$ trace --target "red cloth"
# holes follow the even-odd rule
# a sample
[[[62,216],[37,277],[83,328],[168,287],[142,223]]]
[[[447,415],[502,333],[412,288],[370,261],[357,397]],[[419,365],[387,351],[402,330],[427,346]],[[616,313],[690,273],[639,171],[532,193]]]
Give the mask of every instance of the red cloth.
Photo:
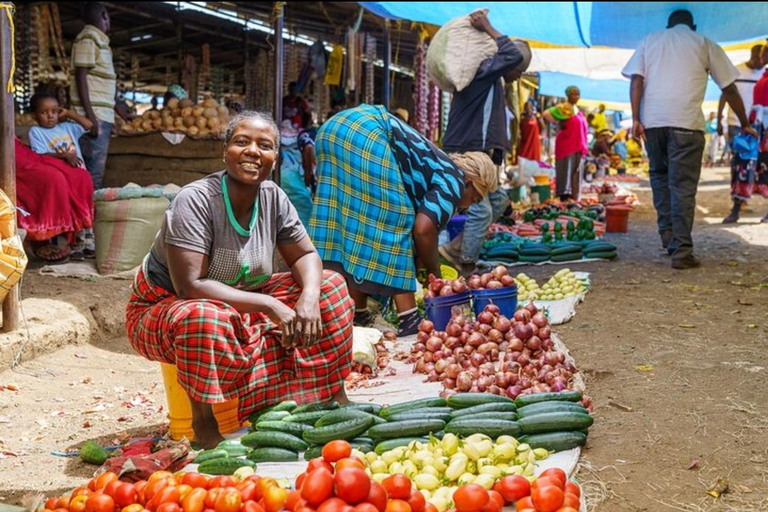
[[[753,106],[755,105],[768,106],[768,69],[757,82],[753,90]]]
[[[290,399],[303,403],[327,401],[344,385],[344,380],[351,371],[353,303],[348,293],[345,280],[337,273],[324,271],[320,294],[320,306],[323,329],[321,337],[312,347],[285,350],[280,343],[281,333],[265,314],[241,314],[226,303],[212,300],[182,300],[148,280],[144,265],[137,274],[126,311],[127,329],[132,347],[147,359],[177,365],[179,383],[193,400],[208,403],[221,403],[239,397],[239,418],[242,422],[257,410]],[[289,272],[274,275],[258,292],[277,299],[293,309],[302,290]]]
[[[541,141],[539,125],[537,119],[530,117],[522,121],[520,126],[521,130],[521,143],[518,153],[518,157],[524,158],[530,160],[541,161]]]
[[[61,160],[52,157],[36,154],[16,138],[15,143],[17,205],[31,215],[27,216],[20,213],[17,216],[19,226],[27,231],[26,239],[37,241],[44,241],[60,234],[73,233],[92,226],[94,217],[93,184],[90,174],[83,168],[73,167]]]
[[[588,147],[587,138],[588,128],[586,119],[580,110],[574,116],[567,120],[562,122],[564,126],[558,133],[555,142],[555,159],[560,160],[579,152],[585,157],[588,153]]]

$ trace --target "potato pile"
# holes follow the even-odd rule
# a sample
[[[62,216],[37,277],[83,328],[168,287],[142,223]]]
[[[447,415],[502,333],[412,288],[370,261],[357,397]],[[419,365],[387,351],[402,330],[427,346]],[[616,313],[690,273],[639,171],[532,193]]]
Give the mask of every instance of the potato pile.
[[[144,112],[141,117],[137,118],[125,125],[123,131],[129,133],[146,133],[160,131],[179,132],[202,137],[209,136],[219,138],[229,119],[229,110],[211,98],[206,98],[201,105],[196,105],[189,99],[179,100],[173,97],[162,110],[152,110]]]

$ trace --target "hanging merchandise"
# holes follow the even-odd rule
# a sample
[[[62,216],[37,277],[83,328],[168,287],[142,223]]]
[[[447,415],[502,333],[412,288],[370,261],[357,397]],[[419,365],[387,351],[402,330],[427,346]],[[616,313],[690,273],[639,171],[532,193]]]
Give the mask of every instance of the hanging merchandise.
[[[215,66],[211,68],[210,77],[210,89],[212,96],[212,98],[221,104],[223,104],[224,85],[223,76],[223,70],[220,66]]]
[[[441,92],[438,86],[429,80],[428,120],[428,138],[433,141],[437,141],[438,135],[438,131],[440,124],[440,116],[441,112],[440,105]]]
[[[370,104],[374,104],[375,98],[374,62],[376,59],[376,39],[370,34],[366,34],[366,43],[365,47],[366,59],[366,74],[365,97],[365,103]]]
[[[344,61],[344,51],[342,45],[334,45],[328,60],[325,77],[324,85],[338,86],[341,82],[341,77]]]
[[[36,21],[36,36],[38,55],[38,67],[41,81],[47,82],[54,74],[53,65],[50,56],[50,40],[49,35],[50,11],[47,4],[35,5],[33,10]]]
[[[20,107],[22,112],[26,111],[31,97],[33,88],[32,77],[31,16],[31,9],[26,5],[22,4],[17,7],[16,18],[16,24],[14,34],[14,42],[16,49],[16,65],[13,80],[14,78],[15,90],[14,95],[17,103]]]
[[[65,50],[63,39],[63,35],[57,2],[50,2],[50,24],[49,22],[50,35],[54,42],[54,48],[59,66],[61,69],[64,76],[64,82],[68,85],[70,78],[70,63]]]
[[[356,82],[357,74],[356,76],[358,55],[357,50],[357,34],[351,27],[347,31],[347,35],[346,40],[347,44],[346,77],[345,88],[347,93],[356,89]]]
[[[136,92],[139,77],[140,69],[140,61],[138,55],[132,53],[131,58],[131,75],[132,91]]]
[[[450,111],[451,96],[450,92],[446,91],[442,92],[441,113],[441,133],[445,134],[447,129]]]
[[[421,134],[426,136],[428,132],[428,106],[429,92],[427,78],[426,57],[427,49],[424,40],[420,38],[417,44],[414,60],[415,75],[414,79],[415,85],[414,97],[415,119],[415,127]]]
[[[289,84],[293,82],[297,82],[299,77],[300,67],[298,53],[298,45],[295,43],[288,44],[284,53],[284,69],[285,71],[283,83],[283,97],[289,93]]]
[[[310,64],[315,73],[315,77],[319,80],[323,80],[326,72],[326,55],[324,43],[318,39],[308,50]]]

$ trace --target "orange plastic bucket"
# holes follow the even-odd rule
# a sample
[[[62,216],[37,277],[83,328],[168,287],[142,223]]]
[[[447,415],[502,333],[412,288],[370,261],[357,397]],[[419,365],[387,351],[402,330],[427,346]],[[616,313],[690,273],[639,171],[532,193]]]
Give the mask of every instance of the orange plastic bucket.
[[[606,209],[606,232],[623,233],[628,232],[628,227],[629,215],[632,210],[631,207],[625,206],[618,206],[614,207],[608,206]]]
[[[538,174],[533,176],[535,184],[540,186],[545,185],[550,185],[550,176],[547,174]]]
[[[169,432],[173,440],[179,440],[185,437],[194,441],[194,432],[192,426],[192,412],[188,395],[178,382],[177,377],[177,370],[175,365],[161,363],[161,367],[168,406],[168,418],[170,422]],[[227,402],[213,405],[213,410],[222,434],[230,433],[238,430],[241,426],[238,420],[238,399]]]

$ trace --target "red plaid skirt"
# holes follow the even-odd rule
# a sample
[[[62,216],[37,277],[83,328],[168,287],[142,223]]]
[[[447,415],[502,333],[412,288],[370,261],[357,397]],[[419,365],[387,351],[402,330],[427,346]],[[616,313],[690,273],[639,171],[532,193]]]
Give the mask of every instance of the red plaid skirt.
[[[290,399],[303,403],[329,400],[344,384],[344,380],[349,373],[352,356],[353,318],[354,308],[344,279],[336,273],[325,270],[321,287],[320,304],[323,332],[316,345],[306,348],[284,349],[280,343],[281,331],[265,314],[241,314],[228,304],[213,300],[182,300],[148,280],[143,266],[137,274],[126,311],[128,337],[134,349],[149,360],[177,365],[179,383],[194,401],[209,403],[219,403],[239,398],[239,417],[242,422],[256,410]],[[293,309],[302,290],[290,273],[280,273],[273,276],[258,292],[274,297]]]

